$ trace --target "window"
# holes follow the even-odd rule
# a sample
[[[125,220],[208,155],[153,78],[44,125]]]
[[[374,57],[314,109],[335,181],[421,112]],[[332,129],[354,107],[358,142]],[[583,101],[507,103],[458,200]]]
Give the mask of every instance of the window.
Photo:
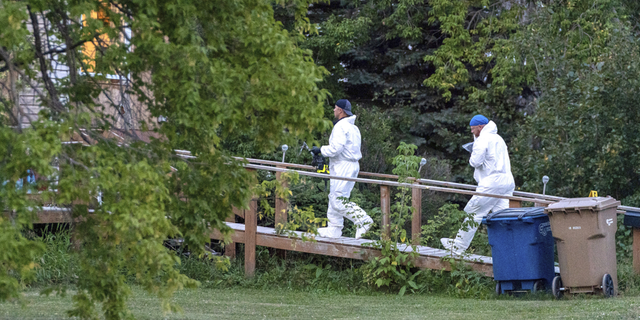
[[[82,50],[83,54],[87,57],[84,61],[84,63],[86,70],[81,70],[91,74],[95,73],[96,63],[96,55],[101,48],[105,48],[113,44],[115,41],[109,37],[106,33],[102,33],[92,41],[84,43]],[[90,19],[101,20],[104,27],[113,27],[114,25],[107,10],[114,12],[118,12],[117,8],[110,4],[104,4],[100,10],[96,11],[91,11],[90,15]],[[82,22],[83,26],[88,26],[87,20],[85,15],[82,15]],[[116,75],[108,75],[107,73],[106,77],[116,79],[120,78]],[[122,36],[117,42],[124,43],[128,43]],[[130,35],[130,31],[128,28],[124,31]]]

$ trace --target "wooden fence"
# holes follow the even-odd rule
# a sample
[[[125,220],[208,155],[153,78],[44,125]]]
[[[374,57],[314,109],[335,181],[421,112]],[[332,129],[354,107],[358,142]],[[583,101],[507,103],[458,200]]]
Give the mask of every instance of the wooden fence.
[[[410,179],[411,183],[401,183],[397,181],[398,176],[378,173],[360,172],[359,178],[334,177],[330,178],[369,184],[375,184],[380,186],[380,204],[382,215],[380,223],[383,238],[389,236],[391,223],[390,218],[391,192],[390,187],[407,187],[412,189],[412,204],[413,210],[411,222],[411,241],[413,245],[419,245],[422,219],[422,191],[426,190],[460,194],[485,196],[506,199],[510,200],[510,207],[521,207],[523,202],[533,203],[537,206],[545,206],[566,198],[555,196],[516,191],[510,196],[483,193],[475,191],[476,186],[464,184],[425,179]],[[236,210],[237,215],[244,217],[245,221],[241,236],[237,229],[233,241],[245,243],[245,272],[249,277],[255,273],[255,245],[261,245],[286,250],[290,250],[297,246],[296,251],[326,254],[330,248],[325,244],[312,243],[306,244],[301,251],[300,244],[295,244],[295,238],[277,244],[275,238],[269,240],[265,239],[256,244],[257,221],[255,217],[257,213],[257,199],[253,199],[248,210]],[[249,170],[266,170],[276,173],[276,179],[282,181],[282,172],[293,171],[303,176],[329,179],[328,175],[314,172],[315,168],[311,166],[256,159],[246,159],[245,167]],[[635,272],[640,274],[640,230],[633,228],[633,263]],[[287,203],[282,199],[276,199],[275,218],[276,224],[287,222]],[[328,255],[350,258],[363,259],[367,256],[375,255],[375,251],[364,255],[354,254],[343,248],[333,248],[334,252]],[[448,263],[440,261],[431,261],[418,264],[424,267],[440,269],[449,269]],[[486,270],[487,262],[483,260],[484,264],[471,266],[475,269],[488,275],[491,273]],[[227,245],[227,255],[235,256],[235,244]],[[618,211],[631,210],[640,212],[640,208],[620,206]],[[314,245],[318,247],[315,251],[306,247]],[[218,233],[214,238],[221,238]]]
[[[226,223],[234,230],[231,236],[233,242],[245,244],[245,271],[247,276],[251,276],[255,273],[256,253],[256,246],[264,246],[282,250],[289,250],[364,260],[380,254],[377,250],[361,246],[372,240],[358,240],[350,238],[341,238],[335,241],[326,239],[315,242],[305,242],[295,238],[290,238],[276,234],[274,229],[257,226],[258,199],[254,197],[245,209],[234,209],[234,214],[244,219],[244,224],[235,223],[235,217],[230,217]],[[419,245],[422,216],[422,190],[460,194],[485,196],[508,199],[511,207],[521,207],[523,202],[530,202],[538,206],[545,206],[566,198],[516,191],[510,196],[499,195],[476,192],[476,186],[428,179],[410,179],[410,183],[398,183],[398,176],[378,173],[360,172],[359,178],[330,177],[336,179],[376,185],[380,186],[380,202],[382,215],[380,223],[383,238],[390,236],[390,227],[391,187],[407,187],[412,189],[412,204],[413,210],[411,222],[411,244]],[[282,181],[282,172],[294,171],[303,176],[329,179],[328,175],[315,172],[315,168],[311,166],[255,159],[241,159],[246,162],[245,167],[249,170],[264,170],[275,172],[276,179]],[[417,267],[450,270],[451,267],[447,261],[442,259],[448,253],[444,250],[418,246],[420,256],[414,263]],[[72,222],[70,209],[44,206],[38,214],[39,223],[53,223]],[[491,257],[471,256],[464,259],[472,268],[488,276],[492,276],[492,266]],[[640,274],[640,228],[633,228],[633,265],[635,273]],[[275,224],[287,224],[287,202],[282,199],[275,199]],[[235,244],[226,245],[225,254],[235,258],[236,250]],[[618,213],[629,211],[640,212],[640,208],[618,206]],[[214,230],[211,235],[211,239],[222,239],[222,235]],[[404,245],[402,250],[412,250],[411,246]]]

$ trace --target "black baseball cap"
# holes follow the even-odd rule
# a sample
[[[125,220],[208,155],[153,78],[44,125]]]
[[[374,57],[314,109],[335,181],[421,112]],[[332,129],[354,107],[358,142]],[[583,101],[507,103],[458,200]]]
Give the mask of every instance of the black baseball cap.
[[[346,99],[341,99],[336,102],[336,104],[337,106],[344,110],[347,115],[349,116],[353,116],[353,114],[351,111],[351,103]]]

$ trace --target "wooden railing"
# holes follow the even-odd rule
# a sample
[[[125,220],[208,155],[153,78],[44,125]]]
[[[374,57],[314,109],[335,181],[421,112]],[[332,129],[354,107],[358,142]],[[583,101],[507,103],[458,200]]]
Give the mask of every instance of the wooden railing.
[[[534,193],[515,191],[512,196],[500,195],[478,192],[475,186],[465,184],[425,179],[410,179],[411,183],[398,183],[398,176],[394,175],[365,172],[360,172],[358,178],[338,177],[331,176],[331,179],[350,181],[362,183],[380,185],[380,200],[382,216],[380,223],[381,237],[389,237],[391,223],[390,219],[391,193],[390,187],[407,187],[412,189],[412,206],[413,210],[411,224],[411,242],[417,246],[420,242],[420,236],[422,225],[422,191],[426,190],[459,194],[485,196],[510,200],[510,207],[521,207],[522,202],[531,202],[538,206],[545,206],[566,198],[549,195],[543,195]],[[314,172],[314,167],[306,165],[279,162],[266,160],[236,158],[247,162],[244,166],[249,170],[266,170],[276,173],[276,179],[282,181],[282,172],[293,171],[303,176],[328,179],[328,175]],[[257,211],[257,199],[253,199],[248,209],[241,213],[236,209],[237,214],[245,217],[245,270],[249,276],[253,274],[255,269],[255,232],[257,225],[256,215]],[[633,230],[633,263],[635,272],[640,274],[640,231],[637,227]],[[275,223],[287,224],[287,202],[282,199],[276,199],[275,206]],[[618,206],[619,212],[628,210],[640,212],[640,208]],[[228,248],[227,254],[231,256],[235,254],[235,248]],[[379,179],[365,178],[371,177]]]
[[[554,196],[517,191],[511,196],[499,195],[476,192],[476,186],[449,182],[425,179],[409,179],[410,183],[398,183],[398,176],[386,174],[360,172],[358,178],[336,177],[330,179],[344,180],[376,185],[380,185],[380,200],[382,216],[380,224],[383,237],[389,237],[391,223],[390,218],[391,196],[391,187],[407,187],[412,189],[412,197],[411,242],[416,245],[420,243],[422,212],[422,190],[470,195],[475,195],[508,199],[511,207],[520,207],[523,202],[530,202],[540,206],[544,206],[566,198]],[[252,276],[255,270],[256,244],[283,250],[291,249],[291,245],[296,245],[298,251],[313,253],[325,251],[341,252],[333,255],[357,259],[362,259],[375,254],[374,250],[367,248],[349,251],[324,243],[295,243],[295,239],[273,236],[263,236],[257,237],[257,218],[258,200],[255,196],[245,209],[234,209],[234,215],[239,216],[245,220],[243,232],[232,235],[233,242],[245,243],[245,271],[247,276]],[[329,179],[330,175],[315,173],[315,167],[304,165],[265,160],[236,158],[245,162],[244,166],[249,170],[264,170],[275,172],[276,178],[283,183],[282,172],[294,171],[303,176]],[[72,221],[70,209],[44,206],[39,213],[39,223],[59,223]],[[633,228],[633,265],[635,273],[640,274],[640,228]],[[275,224],[287,224],[287,202],[283,199],[275,199]],[[418,266],[428,268],[448,268],[447,263],[437,258],[425,258],[419,262]],[[235,258],[236,250],[235,244],[225,246],[225,254]],[[640,212],[640,208],[624,206],[618,206],[618,213],[629,211]],[[492,273],[491,266],[483,266],[479,264],[478,270],[488,275]],[[215,239],[221,239],[219,232],[214,231]],[[236,217],[230,217],[226,220],[233,223]],[[189,153],[184,157],[192,157]]]
[[[382,217],[380,222],[382,237],[388,238],[390,234],[391,223],[390,218],[391,196],[391,187],[407,187],[412,189],[412,197],[411,242],[417,246],[420,242],[420,236],[422,224],[422,191],[427,190],[472,195],[495,197],[508,199],[513,203],[519,204],[524,201],[528,201],[542,205],[546,205],[554,202],[543,197],[534,198],[521,195],[507,196],[476,192],[474,186],[424,179],[413,179],[411,183],[401,183],[397,181],[399,176],[375,173],[361,172],[358,178],[338,177],[330,177],[334,179],[352,181],[362,183],[380,185],[380,200]],[[233,213],[244,218],[245,222],[243,238],[238,240],[245,243],[245,274],[250,277],[255,273],[255,253],[257,221],[257,207],[258,199],[253,198],[246,210],[235,209]],[[315,168],[311,166],[254,159],[246,159],[245,167],[249,170],[265,170],[277,173],[275,178],[283,183],[282,173],[292,171],[304,176],[327,179],[328,175],[314,172]],[[287,201],[277,198],[275,202],[275,221],[276,225],[280,223],[284,225],[287,221]],[[235,257],[235,244],[226,246],[225,255]],[[351,257],[351,253],[344,252],[344,257]],[[379,179],[363,178],[365,177],[373,177]],[[226,221],[234,222],[234,218]],[[433,266],[439,266],[436,261]],[[485,273],[490,275],[490,271]]]

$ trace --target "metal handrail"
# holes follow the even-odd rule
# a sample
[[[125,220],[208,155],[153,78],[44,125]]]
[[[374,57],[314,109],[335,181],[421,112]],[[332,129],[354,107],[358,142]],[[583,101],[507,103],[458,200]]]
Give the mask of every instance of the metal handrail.
[[[299,174],[314,177],[325,178],[373,184],[401,187],[420,188],[418,189],[469,195],[474,195],[537,203],[542,204],[550,204],[568,198],[559,196],[543,195],[534,193],[518,191],[513,191],[513,196],[509,196],[485,193],[475,191],[477,187],[472,185],[442,181],[426,179],[410,179],[418,182],[420,184],[402,183],[391,181],[361,178],[352,178],[332,176],[313,172],[287,169],[285,168],[294,168],[310,170],[316,170],[313,166],[249,158],[233,157],[238,160],[245,160],[250,163],[244,166],[248,168],[281,172],[294,171]],[[367,172],[359,172],[359,176],[366,176],[390,179],[398,179],[398,175],[383,174]],[[640,212],[640,208],[628,206],[618,206],[618,213],[623,213],[627,211]],[[276,166],[278,167],[273,167],[250,164],[253,163],[258,163]]]
[[[244,167],[247,168],[280,172],[295,172],[302,175],[320,178],[349,181],[372,184],[384,185],[398,187],[404,187],[443,192],[483,196],[520,201],[524,201],[543,204],[550,204],[555,202],[545,200],[515,196],[510,196],[479,192],[467,190],[422,185],[422,184],[403,183],[394,181],[381,180],[364,178],[357,178],[333,176],[329,176],[325,174],[277,167],[273,167],[253,164],[245,164]]]
[[[298,164],[279,162],[275,161],[249,158],[233,157],[238,160],[245,160],[251,163],[256,163],[277,166],[282,166],[290,168],[294,168],[312,170],[316,169],[313,166]],[[477,186],[467,184],[450,182],[428,179],[417,179],[418,183],[424,184],[456,188],[472,190],[476,190]],[[543,195],[534,193],[518,191],[514,191],[514,196],[520,196],[546,200],[557,201],[564,199],[566,199],[561,197],[548,195]],[[396,175],[386,174],[366,172],[361,171],[358,176],[365,176],[398,180],[400,178]],[[410,178],[407,180],[415,180],[414,178]]]

